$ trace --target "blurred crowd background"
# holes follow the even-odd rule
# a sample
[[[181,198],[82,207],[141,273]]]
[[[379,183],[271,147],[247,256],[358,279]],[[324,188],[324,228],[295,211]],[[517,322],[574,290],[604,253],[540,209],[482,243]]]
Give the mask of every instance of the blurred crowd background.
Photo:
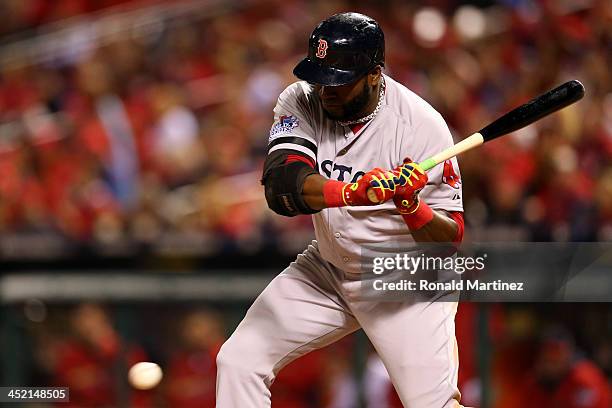
[[[339,10],[357,9],[378,19],[387,35],[387,73],[427,99],[445,117],[458,141],[477,130],[501,113],[570,78],[582,80],[588,92],[584,100],[563,112],[461,158],[468,231],[478,238],[501,228],[527,240],[608,241],[612,235],[612,108],[610,58],[611,11],[609,1],[551,1],[511,0],[480,8],[457,1],[406,2],[276,1],[138,3],[147,12],[131,9],[73,17],[57,27],[49,22],[120,1],[3,1],[3,43],[0,90],[0,226],[4,232],[43,232],[79,242],[156,242],[162,235],[213,236],[220,247],[242,245],[249,250],[283,244],[288,233],[312,230],[308,218],[280,219],[267,210],[258,184],[276,97],[293,80],[292,67],[305,54],[308,35],[319,20]]]
[[[234,1],[8,0],[0,2],[0,258],[7,272],[70,268],[75,272],[120,265],[136,274],[156,268],[206,273],[206,264],[221,267],[229,262],[246,273],[265,267],[276,273],[313,237],[310,217],[280,218],[267,209],[259,181],[276,96],[293,81],[292,68],[306,52],[307,38],[318,21],[336,12],[354,10],[377,18],[386,34],[386,72],[429,101],[445,117],[457,141],[479,129],[501,113],[569,79],[579,79],[588,91],[581,103],[460,158],[466,218],[466,241],[611,241],[612,235],[612,6],[605,0],[400,1],[284,0]],[[2,306],[3,382],[19,377],[30,385],[71,384],[74,406],[127,406],[208,407],[214,399],[214,354],[248,304],[200,303],[96,304],[34,300]],[[466,404],[477,407],[608,407],[594,396],[609,394],[612,371],[612,312],[608,305],[461,305],[457,322],[462,364],[460,381]],[[294,362],[275,383],[275,407],[399,407],[381,366],[361,336]],[[166,375],[159,390],[132,393],[121,380],[125,367],[142,358],[161,362]]]
[[[70,386],[70,403],[58,403],[57,407],[211,408],[215,406],[216,355],[227,335],[241,317],[240,313],[233,314],[238,320],[228,319],[228,304],[222,307],[201,302],[180,303],[160,302],[109,304],[83,303],[48,303],[33,299],[2,313],[17,330],[7,330],[4,322],[3,347],[11,349],[4,356],[4,385],[15,385],[8,377],[17,378],[11,370],[21,371],[21,384],[33,386]],[[489,305],[461,303],[456,320],[460,364],[459,385],[464,406],[478,408],[607,408],[611,407],[612,347],[607,334],[611,328],[601,329],[602,322],[610,322],[610,308],[607,304],[553,305],[529,304]],[[272,385],[272,408],[403,408],[384,367],[363,333],[358,333],[294,361],[282,370]],[[134,389],[127,381],[127,370],[138,361],[154,361],[162,367],[164,377],[156,388],[144,391]],[[234,312],[244,311],[244,305],[233,305]]]

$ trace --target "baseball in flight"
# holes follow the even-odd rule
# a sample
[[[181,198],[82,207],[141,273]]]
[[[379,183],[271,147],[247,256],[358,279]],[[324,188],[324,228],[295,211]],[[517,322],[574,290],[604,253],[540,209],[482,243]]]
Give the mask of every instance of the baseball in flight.
[[[150,362],[140,362],[133,365],[128,372],[128,379],[131,386],[139,390],[148,390],[157,386],[160,382],[163,376],[162,369],[156,363]]]

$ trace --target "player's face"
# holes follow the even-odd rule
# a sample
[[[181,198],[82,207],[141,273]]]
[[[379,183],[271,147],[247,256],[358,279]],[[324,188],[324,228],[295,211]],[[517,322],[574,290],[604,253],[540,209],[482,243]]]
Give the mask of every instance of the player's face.
[[[334,120],[352,120],[365,116],[370,113],[368,108],[375,106],[377,101],[373,99],[374,91],[368,74],[366,76],[350,84],[339,86],[316,86],[317,91],[321,99],[323,109],[328,117]]]

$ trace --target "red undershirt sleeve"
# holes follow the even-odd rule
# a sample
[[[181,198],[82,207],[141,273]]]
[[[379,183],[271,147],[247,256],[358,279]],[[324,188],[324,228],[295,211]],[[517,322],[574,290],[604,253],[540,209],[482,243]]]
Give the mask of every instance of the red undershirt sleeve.
[[[459,211],[451,211],[453,212],[449,212],[450,217],[456,222],[458,229],[457,228],[457,233],[453,241],[454,243],[458,243],[462,242],[463,237],[464,233],[464,217],[463,212]]]

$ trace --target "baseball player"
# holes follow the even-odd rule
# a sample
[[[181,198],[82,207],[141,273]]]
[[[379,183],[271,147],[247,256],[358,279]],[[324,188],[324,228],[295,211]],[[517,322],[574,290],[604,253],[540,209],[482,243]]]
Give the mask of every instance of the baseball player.
[[[383,302],[356,300],[363,246],[389,243],[409,246],[419,242],[459,242],[463,236],[462,195],[459,169],[455,158],[425,173],[416,163],[454,144],[445,121],[428,103],[382,72],[384,65],[384,34],[376,21],[362,14],[342,13],[328,18],[317,26],[309,38],[309,55],[295,67],[294,73],[301,81],[289,85],[280,95],[275,109],[262,181],[269,208],[285,217],[311,213],[317,239],[271,282],[255,301],[233,334],[222,347],[217,358],[217,408],[271,407],[270,387],[280,369],[298,357],[336,341],[360,328],[364,330],[384,363],[403,404],[411,408],[459,407],[457,348],[454,333],[455,302]],[[376,194],[376,204],[368,196],[368,190]]]

